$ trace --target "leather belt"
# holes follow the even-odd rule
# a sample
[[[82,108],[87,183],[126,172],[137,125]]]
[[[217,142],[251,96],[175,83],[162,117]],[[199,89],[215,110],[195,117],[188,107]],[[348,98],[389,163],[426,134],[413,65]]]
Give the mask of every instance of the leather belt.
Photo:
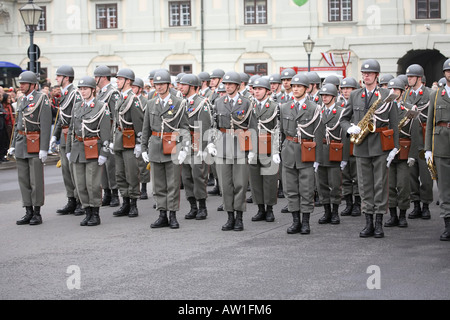
[[[341,141],[334,140],[330,140],[330,143],[341,143]],[[325,139],[323,139],[323,143],[326,144],[327,144],[327,140]]]
[[[40,131],[27,132],[19,130],[18,129],[18,134],[26,136],[27,133],[33,134],[40,133]]]
[[[386,130],[390,130],[389,129],[388,127],[382,127],[380,128],[376,128],[375,132],[378,133],[380,133]]]
[[[295,143],[299,143],[300,140],[296,137],[286,136],[286,139]],[[301,139],[301,142],[311,142],[314,140],[310,139]]]
[[[62,129],[68,129],[69,127],[69,125],[62,125],[62,127],[61,125]]]
[[[438,125],[437,126],[443,127],[450,128],[450,122],[440,122],[436,124]]]
[[[134,129],[134,127],[130,127],[128,128],[124,128],[124,130]],[[117,129],[122,132],[122,128],[119,126],[118,125]]]
[[[152,137],[153,136],[161,137],[162,136],[160,132],[157,132],[153,131],[152,133]]]
[[[84,141],[95,140],[99,140],[99,138],[97,137],[85,137],[84,139],[81,137],[77,135],[75,135],[75,137],[78,141],[82,142]]]
[[[399,141],[411,141],[411,139],[409,138],[399,138]]]

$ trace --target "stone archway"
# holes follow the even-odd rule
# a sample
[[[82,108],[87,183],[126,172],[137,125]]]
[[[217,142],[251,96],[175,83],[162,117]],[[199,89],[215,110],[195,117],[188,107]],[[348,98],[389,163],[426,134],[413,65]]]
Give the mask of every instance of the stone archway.
[[[398,60],[398,74],[405,74],[408,67],[413,64],[419,64],[425,69],[426,85],[431,88],[433,81],[439,81],[443,77],[442,68],[443,64],[447,58],[441,54],[439,50],[411,50],[406,53],[403,57]]]

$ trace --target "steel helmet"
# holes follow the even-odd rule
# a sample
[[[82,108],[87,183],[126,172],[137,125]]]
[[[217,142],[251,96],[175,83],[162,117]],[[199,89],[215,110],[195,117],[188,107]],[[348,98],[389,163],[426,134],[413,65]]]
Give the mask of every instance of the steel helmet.
[[[110,77],[112,76],[110,68],[105,65],[100,65],[102,66],[98,66],[94,71],[94,77]]]
[[[84,87],[88,87],[94,89],[96,89],[97,84],[94,78],[87,76],[83,76],[78,83],[78,88]]]
[[[74,70],[71,66],[65,65],[63,65],[59,67],[56,72],[56,75],[61,76],[63,76],[73,78],[74,76]]]
[[[254,75],[250,77],[248,84],[249,86],[253,87],[254,82],[258,79],[262,77],[259,75]]]
[[[154,84],[158,84],[171,83],[171,78],[169,72],[168,72],[164,70],[159,70],[161,71],[157,71],[154,76]]]
[[[450,59],[447,59],[444,63],[443,68],[444,73],[446,70],[450,70]]]
[[[281,72],[281,80],[290,79],[292,79],[296,74],[295,70],[294,70],[290,68],[286,69]]]
[[[323,86],[318,93],[321,95],[328,95],[336,97],[338,95],[337,88],[334,84],[329,83],[324,85]]]
[[[195,87],[199,87],[200,85],[200,80],[196,75],[192,74],[185,74],[178,83],[183,84]]]
[[[226,92],[226,89],[224,84],[222,83],[220,83],[217,89],[217,92]]]
[[[309,72],[306,73],[310,81],[310,84],[321,84],[321,79],[317,72],[313,71]]]
[[[234,71],[230,71],[224,74],[222,82],[225,83],[234,83],[240,85],[241,83],[241,79],[240,74]]]
[[[377,60],[373,59],[368,59],[363,62],[361,68],[361,72],[369,72],[380,73],[381,68],[379,63]]]
[[[249,81],[250,77],[247,73],[241,72],[239,74],[241,78],[241,82],[247,84]]]
[[[280,84],[282,83],[281,80],[281,76],[278,74],[274,74],[269,77],[269,82],[272,83]]]
[[[424,71],[423,67],[417,64],[412,64],[414,65],[409,66],[406,71],[406,76],[411,77],[423,77],[424,75]]]
[[[141,87],[139,88],[144,88],[144,81],[140,78],[135,78],[134,82],[131,84],[134,86]]]
[[[441,78],[438,82],[438,86],[445,86],[447,82],[446,78],[445,77]]]
[[[403,91],[405,90],[405,88],[404,81],[400,78],[396,77],[398,78],[393,78],[393,79],[389,81],[388,85],[388,89],[399,89]]]
[[[157,70],[155,69],[150,71],[148,79],[151,80],[155,79],[154,78],[154,76]]]
[[[210,75],[211,80],[212,79],[214,78],[218,78],[222,79],[225,74],[225,72],[221,69],[215,69],[215,71],[214,69]]]
[[[307,75],[303,73],[299,73],[294,76],[291,81],[291,85],[300,85],[304,86],[308,88],[310,84],[309,79]]]
[[[393,78],[394,80],[394,76],[390,74],[385,74],[381,76],[379,80],[379,83],[383,85],[386,84],[388,84]]]
[[[177,74],[175,81],[178,83],[180,82],[184,75],[186,75],[186,73],[181,73]]]
[[[263,77],[260,78],[254,81],[253,88],[259,88],[261,87],[266,89],[270,91],[271,90],[270,85],[270,84],[269,80]]]
[[[397,78],[401,79],[404,83],[404,85],[405,87],[409,85],[408,83],[408,79],[406,75],[402,74],[403,75],[399,75]]]
[[[211,77],[210,79],[210,74],[206,72],[200,72],[198,75],[199,80],[203,82],[204,81],[210,81]]]
[[[131,69],[125,68],[119,70],[116,76],[116,78],[122,77],[123,78],[131,80],[134,82],[135,78],[135,74],[134,73]]]
[[[336,75],[330,75],[326,77],[323,82],[324,86],[326,84],[332,84],[336,86],[339,86],[341,81],[340,80]]]
[[[23,71],[19,76],[19,83],[26,83],[37,84],[38,82],[38,78],[36,74],[30,71]]]
[[[342,88],[352,88],[357,89],[359,87],[357,82],[355,78],[351,77],[347,77],[342,80],[340,86]]]

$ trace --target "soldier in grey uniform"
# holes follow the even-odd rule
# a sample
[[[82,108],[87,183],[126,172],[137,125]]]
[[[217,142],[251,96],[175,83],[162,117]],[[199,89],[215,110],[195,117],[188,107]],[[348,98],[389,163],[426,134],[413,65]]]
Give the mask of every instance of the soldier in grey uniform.
[[[439,200],[441,212],[440,217],[444,219],[445,229],[440,238],[441,241],[450,241],[450,179],[448,179],[450,172],[450,150],[449,146],[450,136],[450,59],[447,59],[443,66],[444,75],[446,80],[446,85],[441,87],[436,92],[432,92],[429,106],[425,142],[425,157],[427,162],[432,162],[436,171],[437,183],[439,195]]]
[[[354,90],[351,94],[341,121],[341,128],[350,135],[359,135],[362,129],[358,125],[373,105],[377,107],[372,116],[369,120],[374,122],[375,132],[369,132],[360,144],[354,146],[354,154],[357,160],[358,182],[360,194],[362,201],[362,210],[366,217],[366,226],[360,233],[360,237],[373,237],[380,238],[384,237],[383,224],[383,216],[387,213],[389,189],[388,180],[388,167],[399,150],[398,112],[392,102],[382,103],[389,95],[389,90],[378,87],[377,81],[380,71],[380,66],[377,60],[370,59],[363,62],[361,69],[363,79],[365,84],[365,88]],[[394,147],[390,152],[387,144],[383,150],[381,139],[389,133],[388,128],[393,130],[389,140],[394,142]],[[376,217],[374,226],[374,214]]]
[[[50,142],[52,150],[56,150],[56,141],[60,140],[60,157],[63,180],[66,190],[68,201],[66,205],[62,208],[57,210],[57,213],[64,215],[75,213],[77,206],[81,207],[76,190],[73,174],[72,166],[66,156],[66,143],[68,130],[70,125],[72,108],[77,102],[81,101],[81,97],[73,85],[74,75],[74,71],[72,67],[67,65],[63,65],[56,70],[56,81],[61,88],[62,98],[61,97],[59,112],[54,131]],[[81,215],[85,213],[81,210],[77,210],[76,215]]]
[[[18,173],[19,185],[22,197],[22,203],[25,208],[26,213],[21,219],[17,221],[17,225],[37,225],[42,224],[41,208],[44,204],[44,162],[46,161],[48,153],[52,122],[52,115],[50,103],[46,95],[40,92],[35,91],[35,87],[38,83],[38,78],[33,72],[25,71],[19,75],[20,90],[25,94],[19,102],[16,112],[17,116],[10,148],[7,154],[15,156]]]
[[[284,93],[281,99],[280,103],[284,104],[293,100],[293,95],[291,82],[292,78],[296,75],[296,71],[290,68],[282,71],[280,76],[282,81],[282,84],[284,89]]]
[[[323,103],[320,117],[322,122],[320,128],[324,137],[323,144],[323,161],[319,166],[317,175],[318,179],[318,191],[325,210],[324,216],[319,219],[319,224],[340,224],[338,209],[341,202],[342,192],[342,183],[341,172],[348,164],[350,143],[348,138],[340,126],[341,117],[345,109],[336,104],[336,100],[338,93],[335,85],[331,84],[326,84],[321,88],[320,93]]]
[[[253,86],[254,82],[258,79],[262,77],[261,76],[257,74],[256,74],[252,76],[251,76],[249,80],[248,81],[248,91],[251,97],[253,94]]]
[[[285,140],[282,145],[281,155],[283,168],[283,188],[288,200],[288,210],[292,213],[293,219],[293,224],[287,230],[287,234],[294,234],[298,233],[305,234],[310,234],[310,224],[309,226],[310,215],[314,210],[314,200],[315,174],[322,159],[322,152],[323,136],[318,128],[320,125],[320,107],[308,99],[306,91],[309,89],[309,78],[304,74],[297,74],[292,79],[290,83],[293,91],[293,100],[285,103],[281,106],[280,119],[281,131],[285,136]],[[300,213],[302,213],[302,219],[300,219]]]
[[[70,124],[67,141],[67,156],[69,160],[73,165],[75,183],[80,200],[85,211],[86,215],[80,224],[82,226],[96,226],[101,224],[99,209],[102,203],[102,197],[101,178],[102,172],[101,168],[106,162],[107,158],[110,154],[109,149],[109,145],[111,130],[110,111],[107,103],[103,102],[95,97],[97,84],[94,78],[85,76],[79,81],[78,85],[83,101],[76,103],[72,110],[72,120]]]
[[[94,70],[94,75],[98,90],[97,99],[102,102],[107,103],[110,116],[111,128],[114,121],[114,113],[115,107],[120,98],[120,93],[111,83],[111,78],[112,76],[110,68],[104,65],[101,65]],[[115,156],[109,156],[104,166],[102,166],[102,186],[104,194],[102,201],[102,206],[106,206],[115,207],[120,206],[120,202],[118,192],[118,187],[116,179]]]
[[[415,219],[419,218],[426,219],[431,219],[429,204],[433,202],[433,182],[428,171],[426,161],[418,157],[416,153],[415,163],[410,168],[411,200],[414,204],[414,207],[408,216],[409,219]],[[424,69],[419,65],[415,64],[408,67],[406,74],[408,78],[409,89],[405,92],[405,102],[417,107],[420,112],[419,120],[422,127],[422,138],[424,141],[428,113],[428,109],[430,102],[431,89],[425,86],[422,82],[422,78],[424,75]]]
[[[379,84],[381,88],[388,88],[389,82],[394,79],[394,76],[390,74],[383,74],[385,75],[381,75],[379,80]],[[404,91],[404,87],[403,90],[401,91]]]
[[[355,217],[361,215],[361,199],[359,194],[356,159],[353,153],[353,143],[350,143],[349,160],[342,172],[342,180],[343,194],[346,204],[345,209],[341,212],[341,216],[351,216]],[[336,103],[343,108],[347,108],[347,103],[350,97],[351,92],[359,88],[357,81],[351,77],[347,77],[342,80],[340,86],[342,95],[340,97],[341,99]]]
[[[204,220],[207,216],[206,200],[207,198],[207,183],[208,167],[204,160],[204,151],[210,139],[207,136],[207,132],[211,129],[212,121],[211,107],[207,99],[197,94],[197,90],[200,85],[200,79],[195,75],[187,74],[180,80],[181,90],[186,100],[186,110],[188,118],[191,140],[191,151],[183,165],[182,172],[182,179],[187,200],[190,204],[190,211],[185,216],[186,219]]]
[[[170,81],[170,74],[164,71],[160,71],[155,74],[154,81],[158,96],[148,102],[144,120],[142,139],[143,149],[142,155],[145,162],[151,162],[151,176],[153,195],[155,199],[157,209],[160,213],[159,217],[151,226],[151,228],[158,228],[169,227],[174,230],[180,227],[176,217],[176,212],[179,211],[181,174],[181,165],[187,156],[190,144],[190,137],[188,120],[185,101],[170,93],[169,87]],[[166,212],[169,211],[169,219]],[[168,147],[173,145],[172,149]]]
[[[228,220],[221,230],[226,231],[232,230],[241,232],[244,228],[243,221],[243,214],[246,210],[246,195],[249,179],[249,170],[246,157],[250,162],[255,155],[256,131],[256,124],[253,113],[253,105],[250,100],[240,95],[238,91],[241,81],[239,74],[233,71],[229,71],[224,76],[222,81],[225,85],[227,95],[218,99],[215,104],[216,118],[216,127],[219,131],[213,143],[208,144],[207,150],[210,155],[215,156],[217,172],[224,203],[224,209],[228,214]]]
[[[307,92],[308,96],[309,99],[319,105],[321,105],[322,104],[321,97],[319,93],[322,81],[319,75],[315,71],[311,71],[306,73],[310,81],[310,86]]]
[[[243,72],[240,72],[239,74],[241,78],[241,82],[242,81],[239,89],[239,93],[243,96],[247,98],[250,98],[251,95],[247,87],[250,77],[247,73]]]
[[[147,168],[147,163],[143,160],[142,155],[138,158],[139,174],[141,184],[140,199],[144,200],[148,199],[147,189],[147,185],[150,181],[150,172]],[[144,81],[139,78],[135,78],[135,81],[133,82],[132,89],[138,99],[139,104],[142,110],[143,114],[145,114],[146,106],[147,108],[148,99],[142,95],[144,87]]]
[[[198,77],[201,83],[198,94],[203,97],[206,98],[208,98],[212,92],[211,88],[210,87],[210,83],[211,77],[210,79],[210,74],[206,72],[200,72],[198,75]]]
[[[154,84],[154,76],[157,71],[157,69],[155,69],[150,71],[148,79],[149,79],[151,89],[150,90],[147,96],[147,100],[150,100],[156,97],[157,95],[157,93]]]
[[[113,138],[111,145],[115,155],[116,167],[116,178],[120,193],[123,199],[121,208],[112,214],[117,217],[125,216],[134,217],[138,216],[137,200],[140,196],[139,183],[139,174],[138,159],[142,153],[141,139],[142,135],[143,114],[138,97],[133,92],[131,87],[135,80],[135,75],[132,70],[125,68],[118,71],[117,76],[117,84],[122,96],[117,103],[114,111]]]
[[[269,77],[269,81],[271,89],[272,94],[271,95],[271,99],[276,102],[280,103],[282,95],[282,87],[281,76],[278,74],[274,74]]]
[[[273,206],[277,204],[278,182],[278,171],[281,160],[279,154],[280,150],[279,113],[279,104],[270,99],[270,84],[268,79],[260,78],[255,81],[253,85],[253,92],[256,104],[254,111],[254,116],[257,122],[257,142],[258,147],[257,154],[254,161],[250,165],[250,183],[253,202],[258,205],[258,211],[256,215],[252,217],[252,221],[262,221],[273,222],[275,218],[273,211]]]

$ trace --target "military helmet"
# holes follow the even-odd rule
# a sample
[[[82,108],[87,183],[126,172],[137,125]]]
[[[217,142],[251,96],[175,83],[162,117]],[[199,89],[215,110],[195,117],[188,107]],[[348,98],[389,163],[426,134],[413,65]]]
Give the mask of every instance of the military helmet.
[[[417,64],[412,64],[414,65],[409,66],[406,71],[406,76],[411,77],[423,77],[424,75],[424,71],[423,67]]]
[[[338,95],[337,88],[334,84],[330,83],[326,84],[325,83],[319,91],[319,94],[322,95],[328,95],[336,97]]]
[[[38,78],[36,74],[30,71],[23,71],[19,76],[19,83],[26,83],[37,84],[38,82]]]
[[[301,85],[307,87],[309,87],[310,83],[309,79],[307,75],[303,73],[295,74],[291,81],[291,85]]]
[[[151,80],[155,79],[154,78],[154,76],[157,70],[155,69],[150,71],[148,79]]]
[[[270,83],[268,79],[263,77],[260,78],[255,80],[253,84],[253,88],[260,88],[260,87],[264,88],[268,90],[271,90],[270,85]]]
[[[58,76],[63,76],[73,78],[74,76],[74,69],[70,66],[66,65],[62,65],[57,69],[56,74]]]
[[[309,79],[311,84],[321,84],[321,79],[317,72],[311,71],[312,72],[307,72],[306,75],[307,75]]]
[[[175,80],[178,84],[180,82],[184,75],[185,77],[186,73],[180,73],[178,74],[177,75]]]
[[[404,74],[402,74],[400,75],[396,77],[400,79],[404,82],[404,86],[408,86],[409,85],[407,76]]]
[[[234,83],[240,85],[241,83],[241,79],[240,74],[234,71],[230,71],[224,74],[222,82],[225,83]]]
[[[241,72],[239,74],[241,78],[241,82],[246,83],[246,85],[249,81],[250,77],[247,73]]]
[[[140,78],[135,78],[134,82],[132,84],[133,86],[137,86],[141,88],[144,88],[144,81]]]
[[[281,76],[278,74],[274,74],[269,77],[269,82],[272,83],[280,84],[282,83],[281,80]]]
[[[391,81],[390,80],[394,79],[394,76],[390,74],[385,74],[380,77],[379,82],[382,85],[387,84]]]
[[[210,75],[211,80],[212,79],[214,78],[218,78],[222,79],[225,74],[225,72],[221,69],[215,69],[215,71],[214,69]]]
[[[198,77],[196,75],[192,74],[185,74],[178,83],[183,84],[195,87],[199,87],[200,85],[200,81]]]
[[[342,88],[352,88],[357,89],[359,87],[357,82],[355,78],[351,77],[346,77],[348,78],[345,78],[341,81],[340,86]]]
[[[98,66],[94,71],[94,77],[112,77],[111,70],[108,66],[104,65],[100,65],[102,66]]]
[[[447,83],[447,81],[445,77],[441,78],[438,82],[438,86],[441,87],[446,85]]]
[[[211,77],[210,79],[210,74],[206,72],[200,72],[198,75],[199,80],[203,82],[204,81],[210,81]]]
[[[222,83],[220,83],[217,89],[217,92],[226,92],[226,89],[224,84]]]
[[[399,89],[403,91],[405,90],[405,87],[404,82],[401,78],[397,77],[390,80],[388,84],[388,89]]]
[[[323,82],[323,85],[328,84],[332,84],[336,86],[339,86],[341,81],[340,80],[336,75],[330,75],[326,77]]]
[[[444,73],[445,71],[450,70],[450,59],[447,59],[444,63],[443,68]]]
[[[258,79],[262,77],[259,75],[254,75],[250,77],[248,84],[249,86],[253,87],[254,82]]]
[[[135,74],[132,70],[127,68],[124,68],[119,70],[116,76],[116,78],[122,77],[123,78],[131,80],[134,82],[135,78]]]
[[[97,84],[96,83],[95,79],[89,76],[83,76],[78,83],[78,88],[84,87],[88,87],[94,89],[96,89]]]
[[[168,72],[164,70],[160,70],[156,72],[154,76],[154,84],[158,84],[171,83],[171,78],[169,72]]]
[[[296,74],[295,70],[294,70],[290,68],[286,69],[281,72],[281,80],[290,79],[292,79]]]
[[[368,59],[363,62],[361,68],[361,72],[369,72],[380,73],[381,68],[379,63],[377,60],[373,59]]]

